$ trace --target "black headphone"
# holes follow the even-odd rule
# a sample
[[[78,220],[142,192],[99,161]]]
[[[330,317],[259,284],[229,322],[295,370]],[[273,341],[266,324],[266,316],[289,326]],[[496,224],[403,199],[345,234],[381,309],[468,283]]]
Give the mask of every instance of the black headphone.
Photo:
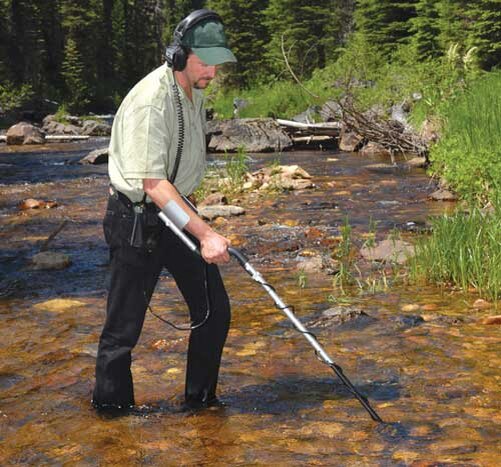
[[[177,26],[174,32],[173,39],[173,43],[166,48],[165,56],[168,66],[172,68],[175,71],[182,71],[186,66],[188,55],[188,51],[186,47],[182,45],[182,40],[187,31],[194,27],[197,24],[204,20],[211,19],[222,23],[221,17],[214,11],[206,9],[200,9],[194,11],[181,21]]]

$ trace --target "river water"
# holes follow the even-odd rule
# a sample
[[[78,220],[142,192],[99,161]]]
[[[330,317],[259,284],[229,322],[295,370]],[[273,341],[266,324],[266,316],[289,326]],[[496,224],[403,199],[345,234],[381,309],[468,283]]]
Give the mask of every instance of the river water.
[[[410,222],[425,226],[428,218],[451,208],[450,204],[429,202],[426,196],[435,189],[423,170],[379,165],[386,161],[327,151],[314,151],[252,156],[252,166],[258,168],[275,161],[300,165],[312,175],[317,189],[265,197],[244,196],[238,202],[248,210],[245,216],[217,222],[217,229],[246,251],[252,261],[306,325],[318,323],[323,311],[334,305],[362,310],[371,318],[338,326],[327,322],[313,329],[321,343],[361,392],[365,394],[387,424],[376,424],[327,367],[318,361],[304,337],[294,332],[287,318],[276,309],[268,295],[234,262],[222,268],[233,309],[232,326],[223,357],[218,394],[226,406],[194,414],[180,413],[187,335],[164,326],[149,314],[134,356],[133,369],[138,410],[128,416],[115,418],[96,414],[90,405],[97,342],[104,317],[108,259],[100,225],[108,186],[105,166],[81,166],[74,163],[91,149],[106,143],[106,140],[28,148],[0,147],[0,324],[0,465],[337,465],[499,466],[500,390],[499,327],[481,324],[484,317],[497,313],[494,309],[478,310],[471,306],[477,297],[434,287],[399,285],[383,290],[349,289],[344,295],[332,286],[332,275],[309,273],[300,288],[295,257],[309,249],[329,248],[329,242],[321,242],[304,232],[320,232],[324,238],[336,238],[347,217],[358,247],[376,222],[378,239]],[[161,278],[151,304],[157,312],[177,323],[186,323],[186,308],[167,272]],[[69,254],[73,265],[61,271],[36,271],[31,268],[30,259],[64,218],[69,222],[50,244],[50,250]],[[57,208],[20,211],[17,207],[26,198],[57,201]]]

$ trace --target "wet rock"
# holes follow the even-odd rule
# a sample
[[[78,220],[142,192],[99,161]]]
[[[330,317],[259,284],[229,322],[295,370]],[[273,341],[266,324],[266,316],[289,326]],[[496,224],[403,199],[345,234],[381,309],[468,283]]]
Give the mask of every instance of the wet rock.
[[[421,307],[417,304],[406,304],[401,307],[401,311],[406,312],[414,312],[419,310],[420,308]]]
[[[291,148],[294,144],[291,138],[274,119],[268,119],[246,118],[245,119],[219,120],[215,120],[208,122],[208,137],[210,137],[209,150],[216,152],[235,152],[242,146],[246,152],[276,152]]]
[[[339,306],[330,308],[322,312],[321,316],[307,323],[310,327],[321,328],[325,328],[335,326],[348,325],[351,327],[363,327],[376,321],[376,319],[370,316],[361,309],[353,307],[346,307]]]
[[[385,174],[393,174],[397,172],[401,171],[401,167],[395,164],[394,164],[375,163],[377,164],[372,164],[365,166],[365,169],[374,172]]]
[[[346,152],[354,152],[360,149],[360,148],[363,143],[364,138],[361,136],[347,129],[346,125],[343,125],[340,132],[339,141],[339,150]]]
[[[425,222],[421,221],[408,221],[404,223],[395,224],[395,228],[406,232],[421,233],[430,232],[432,227]]]
[[[70,123],[66,124],[61,123],[56,121],[54,115],[48,115],[44,120],[42,129],[46,134],[53,135],[79,135],[81,130],[79,126],[74,125]]]
[[[405,165],[411,168],[425,168],[427,165],[427,161],[425,157],[415,157],[405,162]]]
[[[316,273],[323,272],[329,275],[333,275],[339,272],[340,267],[339,262],[326,255],[319,254],[310,250],[302,250],[296,258],[297,263],[296,268],[298,271],[302,271],[308,273]]]
[[[363,247],[360,251],[361,256],[365,259],[370,261],[393,262],[400,264],[404,264],[408,259],[414,255],[414,248],[409,244],[401,240],[395,240],[387,239],[380,242],[374,247]]]
[[[230,205],[214,205],[212,206],[204,206],[200,207],[199,211],[199,215],[203,218],[207,220],[212,220],[218,217],[225,217],[236,216],[245,214],[245,211],[242,207]]]
[[[395,323],[400,327],[408,328],[413,327],[419,326],[425,322],[422,316],[418,315],[400,315],[402,316],[397,316],[395,319]]]
[[[369,142],[360,149],[359,154],[366,157],[381,156],[390,156],[391,152],[387,148],[380,144],[375,142]]]
[[[205,206],[220,205],[227,205],[228,203],[227,197],[224,194],[220,193],[212,193],[199,203],[200,208],[201,207]]]
[[[19,209],[23,210],[38,209],[44,209],[42,208],[49,209],[54,208],[58,206],[58,203],[54,201],[47,201],[39,200],[31,198],[29,198],[25,200],[19,205]]]
[[[90,164],[95,165],[107,163],[109,155],[108,151],[108,147],[104,148],[98,149],[92,151],[83,158],[78,161],[78,163],[83,165]]]
[[[21,122],[12,126],[7,130],[6,137],[6,143],[9,145],[18,145],[41,144],[45,143],[45,135],[43,131],[31,124],[26,122]]]
[[[111,127],[109,124],[101,122],[94,120],[85,120],[82,125],[81,134],[91,136],[111,136]]]
[[[438,190],[429,195],[429,199],[437,201],[456,201],[457,199],[457,195],[452,192],[446,189],[440,189]]]
[[[279,165],[281,166],[266,167],[252,173],[246,174],[246,181],[249,186],[263,190],[273,189],[276,190],[298,190],[312,188],[315,186],[311,180],[311,175],[303,169],[297,165]]]
[[[296,267],[297,271],[302,271],[306,273],[319,273],[321,270],[323,265],[322,256],[317,256],[305,258],[298,256],[297,260],[298,260]]]
[[[58,298],[56,299],[52,299],[42,302],[35,304],[34,307],[36,309],[57,313],[62,312],[66,312],[86,305],[86,303],[77,300],[69,299]]]
[[[494,316],[490,316],[486,318],[483,319],[481,323],[485,325],[500,325],[501,323],[501,315],[496,315]]]
[[[479,310],[482,309],[487,309],[492,307],[492,303],[482,299],[478,299],[473,303],[472,307]]]
[[[36,270],[58,270],[63,269],[71,265],[71,260],[69,256],[65,254],[56,252],[49,251],[45,251],[37,254],[32,257],[32,265],[31,269]]]
[[[315,227],[311,227],[305,230],[305,237],[310,240],[318,240],[322,239],[325,235],[325,233],[321,230]]]

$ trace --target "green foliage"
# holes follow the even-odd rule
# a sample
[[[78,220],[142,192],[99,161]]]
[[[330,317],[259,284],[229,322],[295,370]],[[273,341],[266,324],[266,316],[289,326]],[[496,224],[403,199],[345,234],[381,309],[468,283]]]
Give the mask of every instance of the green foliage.
[[[62,67],[63,69],[62,74],[64,77],[67,89],[68,97],[66,101],[69,109],[72,112],[80,112],[84,111],[89,103],[89,91],[85,77],[85,68],[79,51],[74,40],[69,38],[65,48],[65,60]]]
[[[217,95],[213,97],[212,104],[218,118],[231,118],[233,115],[233,102],[235,98],[243,99],[248,103],[239,112],[239,117],[278,117],[286,118],[292,115],[298,114],[314,102],[301,88],[288,82],[278,81],[271,85],[260,85],[255,88],[239,91],[235,89],[226,90],[222,88]]]
[[[24,104],[32,98],[34,93],[33,89],[29,85],[25,84],[17,87],[7,80],[6,82],[0,83],[0,107],[4,113],[5,112],[12,110],[21,108]]]
[[[245,175],[248,171],[248,157],[243,147],[239,147],[235,154],[225,154],[226,164],[225,163],[226,181],[226,190],[233,193],[241,191]]]
[[[467,92],[448,102],[442,109],[442,117],[444,121],[443,135],[440,141],[432,148],[430,158],[433,163],[433,171],[442,177],[462,196],[471,200],[485,201],[498,195],[501,190],[501,122],[501,72],[494,72],[476,81],[472,82]]]
[[[470,213],[458,212],[450,216],[446,215],[433,220],[433,234],[419,241],[415,248],[416,255],[410,262],[412,280],[422,282],[445,284],[459,287],[466,291],[472,286],[484,297],[498,300],[501,295],[501,227],[501,211],[500,206],[497,202],[494,212],[486,213],[477,208],[473,208]]]

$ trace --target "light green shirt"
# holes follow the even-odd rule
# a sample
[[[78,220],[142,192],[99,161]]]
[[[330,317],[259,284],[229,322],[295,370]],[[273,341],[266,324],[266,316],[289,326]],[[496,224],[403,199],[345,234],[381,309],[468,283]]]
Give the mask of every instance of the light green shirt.
[[[109,174],[111,182],[116,189],[126,195],[134,202],[140,201],[144,196],[142,180],[146,178],[168,179],[173,170],[179,138],[179,126],[175,98],[173,92],[174,77],[171,69],[164,64],[152,72],[135,85],[122,102],[114,120],[109,149]],[[183,150],[179,167],[174,184],[181,194],[189,195],[196,189],[203,177],[206,163],[205,116],[202,91],[193,88],[193,102],[188,99],[180,86],[176,85],[179,90],[180,99],[184,120],[185,133]]]

